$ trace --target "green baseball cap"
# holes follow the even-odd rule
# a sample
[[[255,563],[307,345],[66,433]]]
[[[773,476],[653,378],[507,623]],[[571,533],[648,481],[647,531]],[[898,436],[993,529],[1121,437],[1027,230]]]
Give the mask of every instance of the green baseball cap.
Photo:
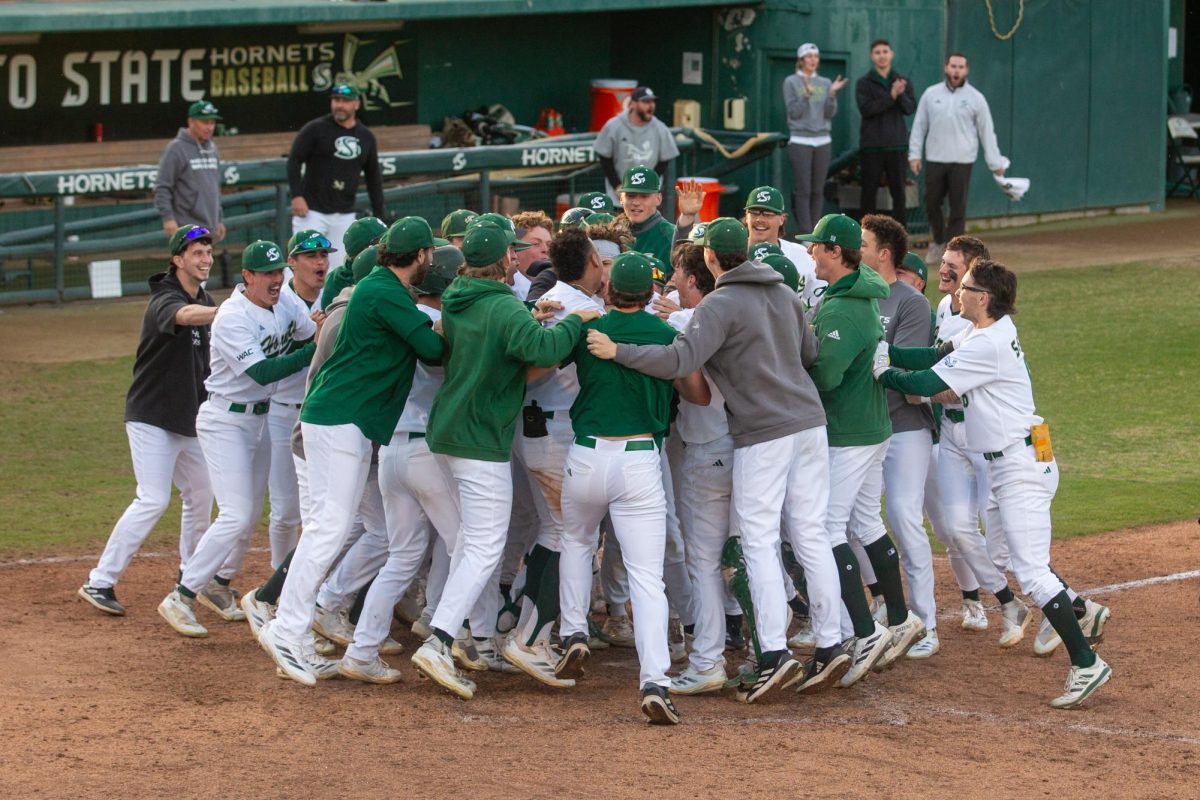
[[[567,210],[562,216],[559,223],[559,230],[567,228],[583,226],[587,218],[594,213],[585,207],[575,207]]]
[[[479,216],[476,212],[465,209],[457,209],[444,217],[441,223],[440,231],[442,238],[459,237],[464,235],[470,223]]]
[[[427,221],[420,217],[414,216],[408,216],[398,220],[389,227],[379,242],[391,253],[409,253],[419,250],[436,246],[437,244]],[[443,239],[442,244],[446,243]]]
[[[351,84],[347,83],[338,83],[333,86],[330,91],[331,97],[339,97],[354,100],[359,99],[360,95],[359,90]]]
[[[288,257],[293,257],[302,252],[337,252],[337,249],[332,247],[331,241],[322,233],[314,229],[306,229],[294,233],[288,242]]]
[[[509,232],[490,224],[473,225],[469,228],[464,238],[461,249],[466,263],[472,267],[482,267],[492,265],[504,259],[510,244]]]
[[[625,252],[614,258],[609,277],[610,286],[616,291],[629,294],[640,294],[650,290],[653,286],[654,280],[654,267],[645,254],[634,252]]]
[[[909,250],[905,256],[899,267],[915,273],[924,281],[928,281],[926,264],[923,258],[919,255]]]
[[[739,220],[728,217],[720,217],[708,223],[704,234],[697,243],[703,247],[710,248],[719,253],[731,253],[746,254],[748,244],[748,233],[744,225]]]
[[[532,246],[517,238],[515,227],[509,218],[501,214],[489,212],[478,216],[468,225],[468,229],[479,226],[491,226],[504,232],[507,236],[510,244],[517,253]]]
[[[363,249],[353,260],[351,267],[352,283],[357,283],[368,275],[378,264],[378,244],[372,244]]]
[[[661,191],[661,181],[657,173],[649,167],[639,165],[631,167],[625,171],[619,191],[629,194],[653,194]]]
[[[210,230],[200,225],[189,224],[178,227],[169,240],[169,252],[171,256],[177,255],[191,243],[200,240],[212,245],[212,236]]]
[[[784,284],[794,291],[798,291],[800,278],[798,270],[792,261],[782,254],[770,254],[759,260],[767,265],[783,276]]]
[[[782,214],[786,211],[782,193],[776,188],[769,186],[761,186],[751,191],[747,197],[745,209],[763,209]]]
[[[583,227],[585,228],[596,225],[602,225],[609,224],[615,221],[615,217],[611,214],[604,212],[597,212],[589,215],[583,222]]]
[[[816,225],[812,233],[795,237],[797,241],[829,244],[833,244],[850,249],[861,249],[861,228],[858,222],[843,214],[830,214],[821,218]]]
[[[351,261],[369,245],[378,241],[387,230],[387,225],[379,218],[371,216],[358,219],[351,223],[344,234],[342,243],[345,250],[345,258]]]
[[[457,276],[459,267],[463,265],[465,258],[459,249],[450,245],[445,245],[435,249],[432,262],[424,279],[414,290],[418,295],[441,295]]]
[[[761,242],[749,247],[748,256],[751,260],[764,261],[765,257],[772,255],[784,255],[783,251],[778,245],[767,242]]]
[[[270,272],[283,269],[287,265],[284,257],[282,248],[275,242],[264,240],[257,240],[246,247],[243,251],[241,263],[241,269],[256,272]]]
[[[614,204],[612,200],[605,192],[593,191],[581,195],[578,200],[578,206],[588,209],[593,212],[599,212],[612,213],[614,209]]]
[[[659,257],[651,253],[643,252],[642,255],[645,256],[650,263],[653,270],[653,278],[656,283],[661,284],[665,284],[671,270]]]
[[[190,104],[187,114],[189,118],[200,120],[223,120],[217,109],[209,100],[199,100]]]

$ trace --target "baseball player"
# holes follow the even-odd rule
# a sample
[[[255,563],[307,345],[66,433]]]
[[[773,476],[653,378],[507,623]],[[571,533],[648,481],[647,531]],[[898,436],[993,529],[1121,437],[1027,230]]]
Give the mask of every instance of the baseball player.
[[[816,276],[813,259],[804,247],[782,238],[788,216],[781,191],[772,186],[762,186],[754,189],[748,194],[745,206],[743,221],[748,230],[751,253],[759,245],[765,243],[776,245],[785,256],[794,264],[800,275],[799,290],[804,300],[806,313],[812,313],[826,284]]]
[[[681,378],[704,366],[724,397],[734,443],[733,506],[748,569],[763,655],[744,685],[741,697],[749,703],[786,684],[802,680],[802,689],[816,690],[844,671],[849,658],[839,644],[837,571],[820,516],[827,496],[825,411],[805,368],[815,358],[817,343],[804,319],[802,303],[775,271],[747,259],[747,229],[735,218],[719,218],[708,225],[701,241],[706,265],[716,278],[715,289],[698,305],[683,334],[670,345],[615,345],[601,331],[588,331],[590,352],[659,378]],[[804,671],[786,649],[786,604],[780,559],[780,524],[786,514],[787,533],[807,575],[818,648]]]
[[[818,276],[829,283],[813,323],[821,351],[808,370],[821,398],[828,419],[829,439],[828,458],[830,487],[824,524],[841,580],[841,596],[850,617],[855,638],[850,666],[839,684],[846,688],[861,679],[872,667],[892,662],[924,635],[924,624],[905,604],[896,552],[879,515],[883,466],[891,430],[886,398],[872,379],[870,369],[876,346],[884,334],[877,302],[888,295],[888,286],[871,267],[861,264],[861,229],[857,222],[842,214],[823,216],[812,233],[797,238],[811,243]],[[888,628],[871,617],[860,583],[858,563],[847,541],[848,532],[864,547],[887,602]],[[813,601],[812,625],[819,645],[821,634]],[[813,598],[813,574],[805,564],[811,602]]]
[[[204,534],[183,569],[176,588],[158,606],[159,614],[180,634],[191,637],[207,637],[207,631],[196,619],[193,605],[197,599],[227,621],[245,619],[229,580],[239,567],[261,513],[269,474],[270,440],[264,435],[271,394],[280,380],[305,368],[311,361],[318,324],[301,301],[282,291],[285,254],[277,243],[259,240],[248,245],[242,253],[242,281],[217,313],[212,326],[210,374],[204,383],[209,397],[198,409],[196,429],[218,502],[218,516]]]
[[[144,315],[125,412],[125,424],[137,483],[136,496],[116,524],[96,566],[77,594],[104,613],[125,615],[125,609],[116,598],[114,588],[132,558],[168,507],[172,482],[180,488],[183,506],[180,535],[180,567],[181,571],[210,522],[213,496],[208,470],[196,434],[195,415],[204,397],[204,379],[208,376],[210,327],[217,311],[204,285],[212,265],[212,236],[207,228],[195,225],[178,226],[170,240],[168,269],[149,278],[151,297]]]
[[[951,389],[963,402],[967,448],[984,455],[991,487],[986,512],[989,535],[1004,535],[1009,545],[1012,566],[1023,591],[1039,606],[1067,648],[1071,662],[1064,693],[1049,702],[1055,708],[1076,708],[1111,678],[1111,668],[1089,645],[1066,588],[1049,565],[1051,530],[1050,506],[1055,490],[1043,477],[1057,473],[1047,427],[1035,412],[1030,375],[1011,315],[1016,311],[1017,279],[1011,271],[994,261],[980,259],[973,262],[957,289],[962,316],[974,327],[939,348],[895,348],[895,366],[918,371],[906,374],[888,367],[892,349],[876,360],[874,370],[882,384],[901,392],[932,397]]]
[[[430,624],[432,634],[411,658],[418,671],[465,700],[474,697],[475,685],[461,676],[451,659],[454,635],[495,574],[503,551],[512,503],[511,458],[515,428],[524,395],[526,365],[546,367],[558,364],[571,350],[583,322],[599,316],[596,310],[573,311],[551,329],[544,329],[505,284],[514,232],[477,218],[463,240],[464,265],[459,278],[443,293],[443,325],[450,354],[445,366],[445,380],[431,406],[426,440],[431,452],[442,455],[458,487],[461,521],[458,545],[453,553],[449,576]],[[505,647],[504,657],[532,669],[553,668],[552,652],[529,655],[524,649]]]
[[[441,224],[440,231],[441,238],[446,239],[449,244],[461,249],[462,241],[467,228],[474,219],[479,216],[476,212],[465,209],[457,209],[444,217]]]
[[[409,289],[422,281],[432,258],[434,240],[428,222],[418,217],[404,217],[392,225],[379,244],[378,267],[358,283],[351,297],[331,355],[315,375],[300,415],[308,472],[308,483],[312,510],[294,555],[274,619],[261,628],[260,642],[287,677],[309,686],[338,666],[310,652],[317,589],[347,537],[368,480],[373,444],[389,442],[411,387],[417,359],[436,365],[444,357],[443,339],[433,332],[429,318],[417,310]]]
[[[605,192],[594,191],[582,194],[578,200],[578,206],[588,209],[592,213],[602,213],[613,214],[615,210],[612,198]]]
[[[344,288],[353,284],[353,263],[359,254],[368,247],[377,243],[387,229],[386,225],[377,217],[365,217],[356,220],[349,225],[342,240],[343,264],[328,269],[321,299],[321,308],[328,307]]]
[[[652,253],[664,262],[669,262],[671,250],[675,237],[675,226],[664,218],[659,211],[662,200],[661,178],[653,168],[638,165],[626,168],[620,187],[620,196],[624,214],[629,219],[631,232],[636,239],[632,249],[644,253]]]
[[[669,696],[668,607],[662,575],[666,542],[666,503],[659,450],[669,424],[672,389],[669,381],[653,378],[590,354],[588,342],[580,339],[574,351],[580,389],[571,411],[575,438],[567,460],[562,494],[564,522],[561,570],[563,656],[556,669],[561,678],[580,678],[589,656],[587,617],[596,531],[607,513],[614,536],[621,540],[625,566],[629,576],[640,670],[641,710],[651,724],[677,724],[680,717]],[[610,342],[668,345],[676,336],[675,330],[644,310],[653,292],[653,266],[643,254],[629,253],[616,257],[610,275],[607,299],[613,310],[588,328],[605,333]],[[696,371],[675,384],[691,402],[706,406],[710,398],[704,378]]]

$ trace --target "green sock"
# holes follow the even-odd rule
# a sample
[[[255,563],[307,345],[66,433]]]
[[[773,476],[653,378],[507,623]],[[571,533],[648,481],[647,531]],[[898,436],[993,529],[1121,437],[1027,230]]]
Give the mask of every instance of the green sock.
[[[1051,599],[1042,609],[1043,613],[1060,637],[1067,650],[1073,666],[1085,668],[1093,666],[1096,659],[1095,652],[1088,643],[1079,625],[1070,599],[1066,592],[1062,591]]]
[[[548,558],[552,555],[557,555],[548,549],[540,545],[535,545],[525,557],[525,583],[521,595],[528,598],[533,602],[537,602],[542,582],[542,577]]]
[[[560,553],[551,551],[547,552],[535,603],[537,620],[531,637],[525,642],[526,646],[532,646],[535,641],[548,640],[552,626],[559,615],[559,571]]]
[[[979,589],[968,591],[962,591],[962,596],[964,600],[975,601],[980,601],[980,596]]]
[[[219,585],[227,587],[231,584],[231,579],[218,576],[215,576],[213,580]]]
[[[896,548],[889,535],[885,535],[878,540],[864,547],[877,577],[878,584],[885,599],[890,626],[901,624],[907,619],[908,610],[905,602],[901,580],[899,560]]]
[[[995,592],[996,599],[1002,604],[1008,603],[1015,599],[1014,595],[1010,588],[1007,585],[999,591]]]
[[[181,595],[187,598],[195,600],[196,593],[188,589],[181,584],[177,584],[177,592]]]
[[[871,635],[875,629],[868,604],[864,594],[859,565],[853,551],[848,544],[840,544],[833,547],[833,554],[838,568],[842,598],[853,624],[855,635],[861,638]]]
[[[277,604],[281,593],[294,552],[293,549],[285,558],[273,574],[255,593],[255,598],[260,602],[268,603],[273,605]]]
[[[348,620],[352,625],[356,625],[362,612],[367,594],[375,578],[372,578],[358,593],[356,598],[348,614]]]

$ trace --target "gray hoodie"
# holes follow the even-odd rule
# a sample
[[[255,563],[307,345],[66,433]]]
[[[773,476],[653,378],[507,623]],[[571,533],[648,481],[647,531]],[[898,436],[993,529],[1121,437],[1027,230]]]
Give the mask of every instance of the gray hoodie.
[[[803,76],[799,71],[785,78],[783,90],[787,112],[789,132],[791,136],[817,137],[830,135],[832,118],[836,115],[838,108],[837,96],[830,96],[831,80],[816,74],[809,81],[811,97],[805,89]]]
[[[211,140],[203,147],[183,127],[165,149],[159,163],[154,193],[155,205],[164,222],[173,219],[180,225],[199,224],[211,229],[223,221],[220,187],[221,183],[219,156],[215,141]]]
[[[723,395],[735,447],[742,448],[827,424],[820,397],[806,369],[817,357],[818,343],[805,319],[802,299],[784,285],[782,277],[771,268],[749,260],[720,276],[713,291],[697,306],[689,323],[671,346],[618,344],[616,362],[655,377],[667,379],[683,377],[704,366]]]

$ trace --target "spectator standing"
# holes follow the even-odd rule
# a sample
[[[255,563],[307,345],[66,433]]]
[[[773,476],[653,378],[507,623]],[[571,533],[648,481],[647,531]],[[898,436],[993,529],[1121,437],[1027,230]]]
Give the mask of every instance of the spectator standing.
[[[903,117],[914,114],[916,105],[913,89],[905,77],[891,68],[895,53],[887,40],[877,39],[871,45],[870,55],[873,68],[856,82],[856,99],[861,116],[860,141],[860,161],[862,188],[860,207],[863,216],[874,213],[880,176],[886,174],[893,207],[890,215],[902,225],[906,225],[905,170],[904,156],[909,138]]]
[[[222,119],[216,107],[208,100],[199,100],[188,106],[187,127],[179,129],[176,137],[166,147],[160,159],[155,183],[154,200],[162,219],[164,233],[170,239],[182,225],[196,225],[210,229],[214,241],[222,240],[226,233],[221,204],[219,155],[214,136],[217,121]]]
[[[798,48],[796,72],[784,80],[783,90],[790,138],[787,150],[793,173],[792,207],[799,231],[806,234],[811,232],[822,211],[822,193],[831,157],[831,122],[838,110],[837,94],[848,82],[840,74],[833,81],[817,74],[820,61],[819,49],[814,43],[804,43]]]
[[[599,158],[605,175],[609,192],[613,194],[621,184],[622,177],[629,168],[639,165],[651,166],[660,178],[665,177],[667,162],[679,156],[679,151],[669,128],[655,116],[657,97],[649,87],[641,86],[634,90],[627,110],[613,117],[603,126],[594,143],[594,151]]]

